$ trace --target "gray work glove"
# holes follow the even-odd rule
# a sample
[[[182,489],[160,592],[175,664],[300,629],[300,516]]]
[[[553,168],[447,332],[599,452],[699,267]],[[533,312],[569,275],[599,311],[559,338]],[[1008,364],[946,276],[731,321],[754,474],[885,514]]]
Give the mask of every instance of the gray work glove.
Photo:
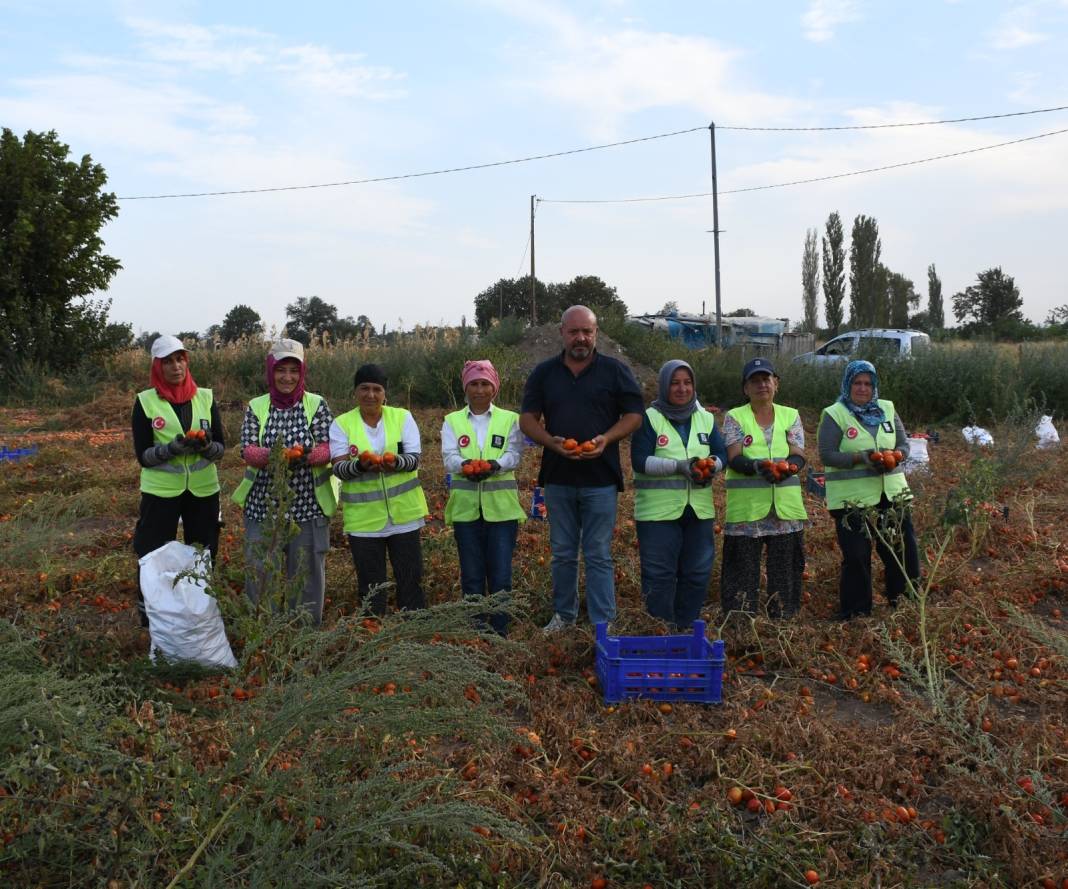
[[[179,434],[173,440],[163,447],[168,451],[168,459],[172,457],[183,456],[193,453],[195,449],[193,443],[185,438],[183,434]]]
[[[705,478],[701,475],[697,473],[695,466],[699,458],[694,457],[687,459],[681,459],[676,461],[676,468],[678,473],[684,475],[694,486],[703,487],[711,483],[712,476]]]

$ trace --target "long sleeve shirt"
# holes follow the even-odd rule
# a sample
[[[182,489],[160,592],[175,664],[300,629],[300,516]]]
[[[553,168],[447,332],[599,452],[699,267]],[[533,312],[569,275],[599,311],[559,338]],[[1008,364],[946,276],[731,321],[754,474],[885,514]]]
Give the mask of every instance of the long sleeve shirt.
[[[441,431],[441,445],[444,467],[447,473],[459,473],[464,459],[460,454],[455,432],[449,422],[444,421]],[[497,460],[502,471],[513,471],[518,468],[522,458],[523,444],[522,434],[517,421],[512,427],[506,445],[506,449]],[[491,403],[488,410],[481,414],[473,414],[468,407],[466,413],[475,435],[477,444],[480,449],[484,447],[492,413],[497,408]]]
[[[631,438],[631,462],[633,471],[653,475],[663,474],[658,471],[659,467],[649,465],[649,459],[658,460],[654,455],[656,448],[656,434],[646,413],[641,427]],[[708,455],[716,459],[716,472],[722,471],[726,463],[726,449],[718,423],[709,438]],[[688,418],[680,422],[669,421],[679,434],[683,442],[689,442],[691,420]],[[673,474],[675,470],[671,468],[666,474]]]

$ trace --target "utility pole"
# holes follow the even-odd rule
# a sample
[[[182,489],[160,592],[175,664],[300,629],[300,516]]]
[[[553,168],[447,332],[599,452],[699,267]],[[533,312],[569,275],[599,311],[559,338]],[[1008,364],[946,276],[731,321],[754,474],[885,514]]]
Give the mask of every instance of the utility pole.
[[[536,195],[531,195],[530,202],[530,268],[531,290],[531,327],[536,326],[536,294],[535,285],[536,281],[535,272],[535,226],[534,228]]]
[[[722,348],[721,309],[720,254],[719,242],[718,193],[716,156],[715,129],[714,122],[710,122],[711,153],[711,170],[713,194],[713,228],[712,232],[714,236],[714,270],[716,313],[716,342],[718,347]]]

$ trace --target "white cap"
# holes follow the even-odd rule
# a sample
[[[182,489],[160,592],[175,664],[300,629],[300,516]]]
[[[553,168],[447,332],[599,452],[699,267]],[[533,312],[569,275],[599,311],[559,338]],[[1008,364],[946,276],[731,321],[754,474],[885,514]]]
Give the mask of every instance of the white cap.
[[[287,358],[293,358],[304,364],[304,347],[299,341],[291,339],[281,339],[272,344],[269,354],[276,361],[280,361]]]
[[[174,336],[168,335],[161,335],[151,344],[151,357],[162,359],[178,351],[186,351],[186,347],[181,340]]]

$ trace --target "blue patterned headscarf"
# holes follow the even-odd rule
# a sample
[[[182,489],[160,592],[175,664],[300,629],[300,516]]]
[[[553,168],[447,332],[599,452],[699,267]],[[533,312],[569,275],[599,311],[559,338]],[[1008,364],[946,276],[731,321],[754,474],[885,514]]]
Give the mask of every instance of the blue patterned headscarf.
[[[870,426],[878,425],[886,421],[885,413],[878,403],[879,393],[877,372],[873,364],[864,360],[854,360],[847,364],[843,377],[838,401],[844,404],[864,425]],[[871,376],[872,390],[872,396],[870,401],[863,405],[858,405],[851,400],[851,386],[855,377],[861,373],[867,373]]]

